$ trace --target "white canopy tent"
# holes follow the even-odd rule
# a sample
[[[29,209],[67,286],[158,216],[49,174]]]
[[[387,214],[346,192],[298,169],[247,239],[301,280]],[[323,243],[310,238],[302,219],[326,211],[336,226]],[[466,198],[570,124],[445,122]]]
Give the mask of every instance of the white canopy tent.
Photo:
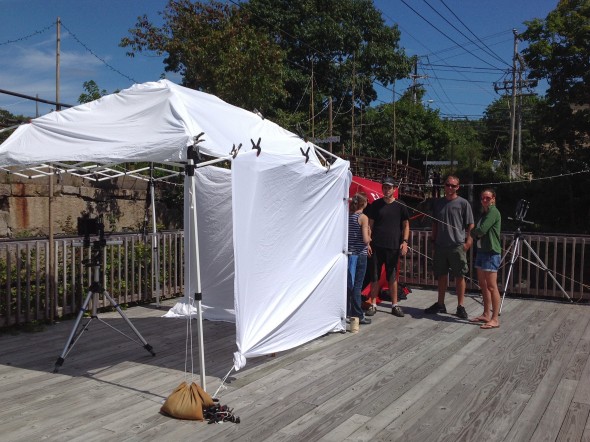
[[[0,169],[18,173],[28,167],[50,162],[78,174],[89,163],[108,165],[136,161],[186,165],[185,184],[185,303],[202,293],[205,318],[216,320],[235,320],[237,348],[234,358],[234,368],[243,368],[247,358],[289,349],[329,332],[345,330],[347,217],[347,200],[350,177],[348,162],[338,159],[326,162],[316,147],[260,116],[228,104],[216,97],[162,80],[138,85],[90,103],[38,118],[19,128],[0,147]],[[231,160],[231,170],[197,165],[196,173],[192,173],[193,158],[186,153],[196,146],[204,155]],[[237,154],[230,155],[231,147],[244,146]],[[201,355],[201,379],[204,387],[204,363]],[[77,161],[81,166],[62,165],[66,161]],[[249,150],[259,140],[261,150]],[[201,132],[199,144],[193,144]]]

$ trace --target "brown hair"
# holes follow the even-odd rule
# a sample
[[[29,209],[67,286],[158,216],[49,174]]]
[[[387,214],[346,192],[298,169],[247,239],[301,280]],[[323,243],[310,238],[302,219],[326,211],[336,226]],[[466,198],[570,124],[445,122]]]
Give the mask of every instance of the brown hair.
[[[367,204],[367,198],[365,193],[363,192],[357,192],[351,199],[349,208],[349,212],[352,213],[356,212],[358,210],[363,207]]]
[[[486,188],[481,191],[480,196],[487,192],[491,193],[491,194],[494,199],[496,198],[496,194],[495,190],[494,190],[490,188]]]
[[[448,175],[445,180],[445,182],[450,179],[456,180],[457,181],[457,185],[461,184],[460,183],[460,181],[458,177],[453,175]]]

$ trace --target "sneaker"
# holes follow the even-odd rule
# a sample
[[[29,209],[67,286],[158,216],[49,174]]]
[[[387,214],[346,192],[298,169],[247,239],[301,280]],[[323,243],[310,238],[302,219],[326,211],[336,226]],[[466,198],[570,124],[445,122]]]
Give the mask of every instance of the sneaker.
[[[368,310],[364,313],[366,314],[364,315],[371,316],[375,315],[377,310],[376,307],[377,306],[370,306]]]
[[[437,302],[436,301],[433,305],[425,309],[424,311],[427,315],[428,314],[447,313],[446,307],[443,303],[442,305]]]
[[[360,319],[359,324],[364,324],[366,325],[371,324],[372,320],[368,318],[364,317]]]
[[[463,305],[458,305],[456,313],[456,316],[462,319],[468,319],[468,316],[466,310]]]
[[[397,317],[404,317],[404,314],[402,309],[398,306],[393,306],[392,309],[391,314]]]

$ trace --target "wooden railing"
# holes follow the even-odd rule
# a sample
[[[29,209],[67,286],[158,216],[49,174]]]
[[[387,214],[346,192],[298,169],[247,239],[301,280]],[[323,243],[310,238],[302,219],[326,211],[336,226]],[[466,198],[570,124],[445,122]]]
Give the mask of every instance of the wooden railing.
[[[0,241],[0,327],[67,316],[78,312],[92,281],[92,270],[86,262],[91,258],[92,248],[80,246],[81,238],[55,239],[55,273],[51,275],[48,258],[49,244],[47,239],[8,241]],[[156,253],[152,244],[153,235],[129,234],[108,236],[108,242],[120,242],[116,245],[108,244],[104,247],[101,267],[103,288],[120,304],[152,301],[155,297],[156,271],[159,276],[160,295],[162,299],[176,296],[183,291],[183,231],[156,233],[159,268],[154,268]],[[98,308],[111,305],[100,296]],[[50,293],[50,277],[54,280],[54,294]]]
[[[513,246],[514,234],[506,231],[501,237],[503,249],[503,261],[497,276],[501,294],[506,286],[507,297],[512,295],[545,299],[565,300],[569,297],[576,302],[590,300],[590,237],[541,234],[521,234],[520,246],[512,267],[512,274],[508,281],[508,271],[515,247]],[[432,256],[433,252],[429,230],[415,230],[411,232],[410,250],[400,267],[400,281],[413,285],[428,287],[436,287],[436,282],[432,273]],[[478,291],[476,271],[473,267],[474,249],[469,252],[471,274],[467,280],[467,290]],[[548,273],[553,275],[566,293],[565,296]],[[525,239],[541,262],[532,254],[530,249],[521,242]],[[455,285],[452,277],[449,286]],[[544,270],[545,265],[548,271]]]
[[[48,240],[41,239],[0,242],[0,327],[64,317],[77,313],[91,283],[91,269],[82,262],[90,257],[90,249],[76,245],[81,238],[55,239],[56,271],[54,277],[55,292],[51,295],[49,289]],[[144,237],[138,234],[112,235],[109,240],[120,240],[121,244],[106,246],[103,261],[102,286],[121,304],[136,302],[152,302],[155,298],[155,274],[159,271],[160,299],[181,295],[183,288],[183,231],[156,233],[159,265],[156,270],[151,235]],[[590,236],[567,236],[523,233],[521,237],[527,241],[573,301],[590,301]],[[547,272],[534,265],[537,261],[526,247],[521,247],[521,252],[513,267],[513,273],[508,283],[508,295],[526,296],[559,300],[567,300]],[[432,274],[430,230],[413,230],[411,234],[410,251],[400,264],[400,280],[412,286],[432,288],[437,286]],[[507,255],[497,276],[502,290],[505,285],[511,254]],[[470,266],[472,270],[467,286],[470,291],[478,291],[474,268]],[[503,233],[502,238],[504,251],[508,249],[513,240],[513,233]],[[102,298],[100,306],[106,306]],[[468,256],[473,260],[473,252]]]

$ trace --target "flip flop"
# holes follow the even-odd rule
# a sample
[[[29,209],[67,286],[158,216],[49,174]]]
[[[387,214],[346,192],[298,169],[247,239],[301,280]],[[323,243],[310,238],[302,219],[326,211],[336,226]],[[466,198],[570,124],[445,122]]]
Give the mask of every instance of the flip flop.
[[[487,323],[489,320],[482,317],[483,316],[477,316],[479,317],[469,319],[469,322],[474,323]]]
[[[490,325],[486,323],[487,324],[485,324],[481,326],[480,325],[480,329],[493,329],[501,327],[498,325]]]

